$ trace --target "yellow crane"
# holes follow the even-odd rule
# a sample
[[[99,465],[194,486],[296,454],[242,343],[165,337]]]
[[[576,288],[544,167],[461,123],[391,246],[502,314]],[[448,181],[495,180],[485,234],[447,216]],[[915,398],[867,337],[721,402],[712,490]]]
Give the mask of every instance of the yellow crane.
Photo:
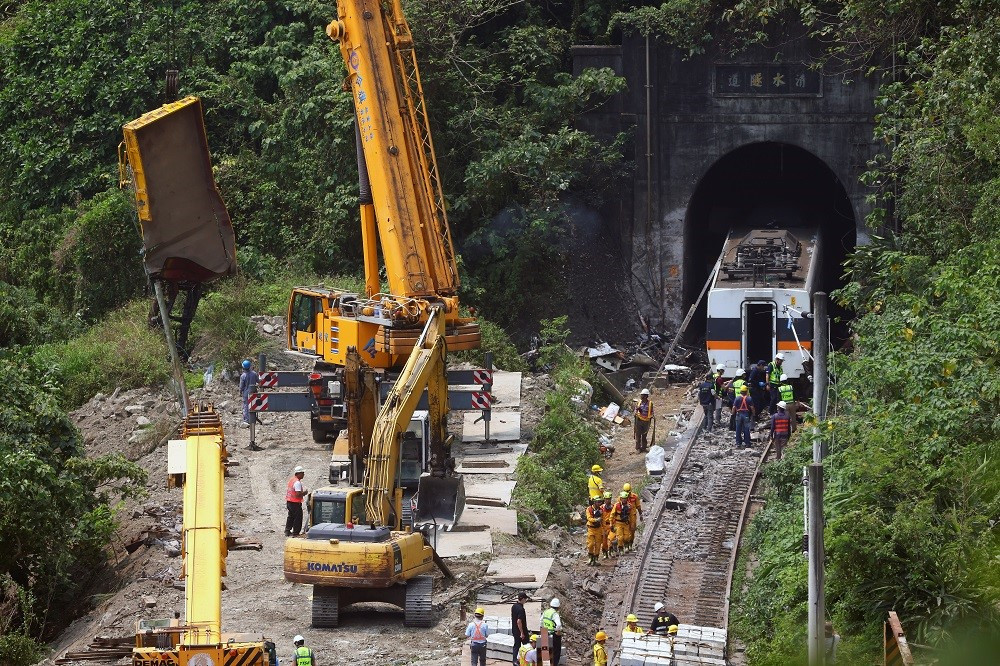
[[[451,351],[479,348],[481,330],[474,319],[460,316],[458,295],[459,277],[412,38],[399,0],[384,3],[373,0],[338,0],[338,17],[327,26],[327,34],[339,44],[347,70],[345,87],[353,96],[360,185],[360,211],[366,288],[363,294],[318,286],[294,288],[288,304],[287,350],[315,359],[319,371],[331,373],[319,381],[322,391],[312,421],[314,438],[320,442],[345,427],[339,408],[339,396],[326,389],[346,363],[348,348],[356,348],[373,368],[386,369],[401,367],[416,342],[433,307],[444,315],[446,341]],[[388,283],[388,293],[381,290],[377,254],[380,245]]]
[[[224,470],[227,456],[221,420],[212,407],[194,405],[184,420],[180,440],[171,441],[168,450],[168,487],[183,486],[183,517],[182,538],[183,578],[185,582],[185,613],[182,619],[140,620],[137,624],[135,645],[132,666],[278,666],[274,644],[259,633],[225,634],[221,627],[221,594],[229,543],[224,522]]]
[[[286,580],[313,585],[312,625],[316,627],[337,627],[340,609],[354,603],[375,601],[393,604],[404,609],[406,626],[430,626],[433,622],[431,611],[432,576],[427,575],[436,562],[448,573],[421,533],[402,528],[402,490],[400,484],[402,440],[422,394],[427,389],[432,456],[446,449],[448,401],[448,388],[445,364],[444,316],[434,308],[399,377],[376,415],[362,486],[324,493],[312,499],[311,524],[306,537],[286,539],[284,566]],[[454,523],[462,509],[462,478],[444,473],[422,475],[417,495],[417,511],[422,516],[432,516],[437,523]]]

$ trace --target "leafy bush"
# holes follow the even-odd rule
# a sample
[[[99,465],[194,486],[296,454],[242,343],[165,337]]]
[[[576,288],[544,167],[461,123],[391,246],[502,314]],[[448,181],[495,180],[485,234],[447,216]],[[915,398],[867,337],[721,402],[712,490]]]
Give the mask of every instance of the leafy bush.
[[[485,364],[485,351],[493,352],[493,367],[512,372],[522,372],[528,369],[506,331],[497,324],[480,316],[477,320],[480,327],[482,339],[480,348],[456,353],[453,357],[449,354],[449,358],[482,366]]]
[[[85,402],[98,392],[112,390],[117,387],[125,389],[162,384],[169,375],[166,346],[161,332],[150,328],[147,323],[147,304],[136,302],[116,312],[78,336],[62,342],[53,342],[41,346],[32,354],[39,364],[50,369],[51,374],[59,380],[63,404],[71,409]]]
[[[32,290],[0,282],[0,349],[31,344],[35,345],[56,339],[63,338],[80,327],[79,321],[75,318],[66,316],[62,311],[43,304],[37,300],[35,294]]]
[[[24,634],[18,633],[0,635],[0,664],[7,666],[30,666],[41,660],[46,652],[46,647]]]

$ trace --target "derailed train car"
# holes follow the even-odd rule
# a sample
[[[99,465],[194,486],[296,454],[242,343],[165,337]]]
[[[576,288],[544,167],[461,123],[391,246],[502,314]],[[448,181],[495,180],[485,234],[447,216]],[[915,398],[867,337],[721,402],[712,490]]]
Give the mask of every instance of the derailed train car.
[[[815,228],[755,229],[731,232],[724,250],[723,260],[708,294],[706,332],[706,345],[709,359],[713,367],[721,363],[725,365],[724,376],[733,377],[738,368],[748,369],[759,359],[771,360],[779,352],[784,353],[783,371],[793,380],[806,376],[812,340],[812,295],[820,278],[819,230]]]

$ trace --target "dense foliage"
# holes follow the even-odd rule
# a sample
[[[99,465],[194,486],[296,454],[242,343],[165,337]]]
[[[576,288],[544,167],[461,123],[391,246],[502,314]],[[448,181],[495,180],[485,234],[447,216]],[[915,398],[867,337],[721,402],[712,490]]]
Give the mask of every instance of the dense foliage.
[[[103,561],[106,545],[114,531],[113,503],[142,489],[146,472],[117,455],[85,459],[80,435],[58,404],[56,383],[46,369],[20,361],[0,360],[0,372],[8,392],[0,408],[0,541],[0,634],[7,635],[0,643],[0,663],[33,663],[38,657],[30,642],[14,636],[44,636],[51,628],[49,614],[80,606],[77,594],[97,565]]]

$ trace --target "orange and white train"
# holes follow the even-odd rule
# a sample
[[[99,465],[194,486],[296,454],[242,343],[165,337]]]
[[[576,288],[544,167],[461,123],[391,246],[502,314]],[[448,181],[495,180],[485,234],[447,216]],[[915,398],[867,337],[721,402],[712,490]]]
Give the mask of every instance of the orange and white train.
[[[707,353],[712,367],[723,364],[725,377],[733,377],[738,368],[748,369],[759,360],[771,361],[778,352],[784,353],[783,369],[791,381],[808,374],[803,365],[810,358],[812,343],[812,295],[820,278],[819,228],[733,230],[727,239],[721,264],[708,294],[706,332]]]

